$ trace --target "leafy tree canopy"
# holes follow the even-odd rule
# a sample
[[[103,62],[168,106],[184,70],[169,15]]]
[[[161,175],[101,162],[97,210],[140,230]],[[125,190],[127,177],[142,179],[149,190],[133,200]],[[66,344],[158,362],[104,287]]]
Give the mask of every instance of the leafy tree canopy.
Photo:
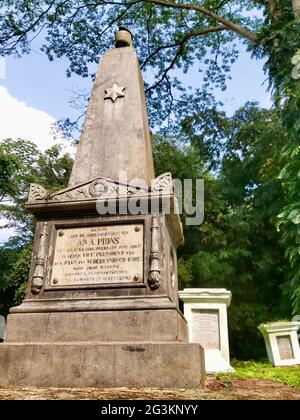
[[[255,44],[259,41],[263,19],[255,17],[257,8],[261,6],[260,2],[245,0],[211,0],[178,2],[166,0],[111,0],[21,0],[17,1],[3,0],[0,7],[0,55],[29,53],[31,46],[31,41],[41,33],[42,45],[41,49],[52,60],[65,56],[70,62],[66,72],[69,76],[73,73],[87,77],[90,73],[90,63],[96,63],[104,50],[112,47],[112,41],[118,25],[124,25],[131,29],[134,34],[134,45],[137,50],[147,82],[146,91],[149,101],[150,114],[153,125],[160,123],[172,114],[172,122],[176,123],[184,108],[188,112],[193,102],[193,108],[206,109],[213,105],[212,88],[217,87],[225,89],[226,75],[239,54],[239,39],[248,44]],[[186,73],[194,64],[200,72],[201,87],[199,81],[196,89],[190,90],[180,77],[180,73]]]
[[[154,143],[155,161],[158,172],[171,171],[175,177],[196,179],[205,178],[205,214],[204,223],[199,226],[185,226],[186,245],[179,250],[179,278],[181,287],[224,287],[232,291],[234,301],[229,309],[229,323],[232,354],[241,358],[262,357],[265,351],[261,336],[257,330],[257,325],[266,320],[292,316],[290,296],[283,296],[282,290],[289,286],[288,274],[290,269],[284,255],[284,247],[281,241],[281,233],[276,229],[277,216],[284,203],[283,188],[277,175],[280,170],[280,152],[286,141],[286,134],[280,120],[280,112],[258,108],[256,103],[248,103],[230,118],[221,113],[214,115],[219,139],[222,146],[222,155],[219,159],[219,170],[217,176],[208,170],[207,159],[201,159],[203,148],[202,138],[195,136],[191,146],[177,147],[175,140],[156,137]]]

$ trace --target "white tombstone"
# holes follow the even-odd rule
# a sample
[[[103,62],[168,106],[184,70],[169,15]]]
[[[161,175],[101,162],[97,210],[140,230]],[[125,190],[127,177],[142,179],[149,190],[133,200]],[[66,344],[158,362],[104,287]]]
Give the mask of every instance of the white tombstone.
[[[4,317],[0,315],[0,340],[4,340],[5,332],[5,326],[6,322],[5,321],[5,317]]]
[[[207,373],[230,372],[234,372],[234,370],[230,365],[229,343],[228,336],[227,308],[231,303],[231,292],[225,289],[188,288],[178,292],[180,297],[184,303],[184,314],[189,326],[189,341],[193,343],[199,343],[203,346],[205,354],[205,367]]]
[[[300,327],[300,322],[273,322],[275,323],[263,324],[257,327],[264,337],[269,361],[275,366],[290,366],[300,364],[300,350],[297,332]]]

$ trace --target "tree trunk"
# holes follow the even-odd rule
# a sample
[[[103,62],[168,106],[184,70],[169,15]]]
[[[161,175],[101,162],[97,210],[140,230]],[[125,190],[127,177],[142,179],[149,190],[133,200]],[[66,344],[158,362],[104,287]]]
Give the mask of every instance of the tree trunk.
[[[292,0],[293,2],[293,9],[295,16],[299,21],[300,19],[300,0]]]
[[[269,0],[268,3],[269,14],[270,13],[272,16],[276,11],[277,8],[278,10],[278,0]]]
[[[282,15],[282,11],[279,5],[279,1],[277,0],[267,0],[267,4],[268,10],[269,15],[274,25],[280,24]],[[292,1],[294,0],[290,0]]]

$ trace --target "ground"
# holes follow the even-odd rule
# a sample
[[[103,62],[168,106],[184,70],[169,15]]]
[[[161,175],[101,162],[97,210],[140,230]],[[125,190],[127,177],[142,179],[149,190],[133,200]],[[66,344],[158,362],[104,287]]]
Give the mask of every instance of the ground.
[[[131,389],[127,388],[105,389],[85,388],[81,389],[77,388],[20,388],[4,387],[0,388],[0,400],[63,400],[111,400],[115,399],[122,400],[161,400],[179,400],[183,399],[200,400],[300,400],[300,390],[292,388],[282,384],[261,379],[248,379],[234,378],[230,380],[218,379],[213,377],[209,377],[204,390],[177,390],[155,389]]]
[[[68,400],[149,400],[180,400],[184,399],[197,400],[300,400],[300,366],[285,368],[274,368],[269,363],[263,362],[232,362],[236,370],[235,374],[230,374],[215,376],[208,376],[203,389],[186,390],[149,389],[117,388],[111,389],[81,388],[32,388],[10,387],[0,387],[0,400],[22,400],[26,399],[35,400],[59,400],[63,399]]]

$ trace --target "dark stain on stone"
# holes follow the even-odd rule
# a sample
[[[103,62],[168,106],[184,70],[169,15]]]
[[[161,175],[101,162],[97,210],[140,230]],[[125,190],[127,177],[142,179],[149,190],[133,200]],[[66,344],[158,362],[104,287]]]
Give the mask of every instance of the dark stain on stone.
[[[122,350],[132,352],[145,352],[145,348],[144,348],[140,346],[129,346],[131,345],[122,347]]]
[[[77,378],[77,379],[81,377],[81,373],[79,367],[75,365],[72,365],[72,372],[75,378]]]

